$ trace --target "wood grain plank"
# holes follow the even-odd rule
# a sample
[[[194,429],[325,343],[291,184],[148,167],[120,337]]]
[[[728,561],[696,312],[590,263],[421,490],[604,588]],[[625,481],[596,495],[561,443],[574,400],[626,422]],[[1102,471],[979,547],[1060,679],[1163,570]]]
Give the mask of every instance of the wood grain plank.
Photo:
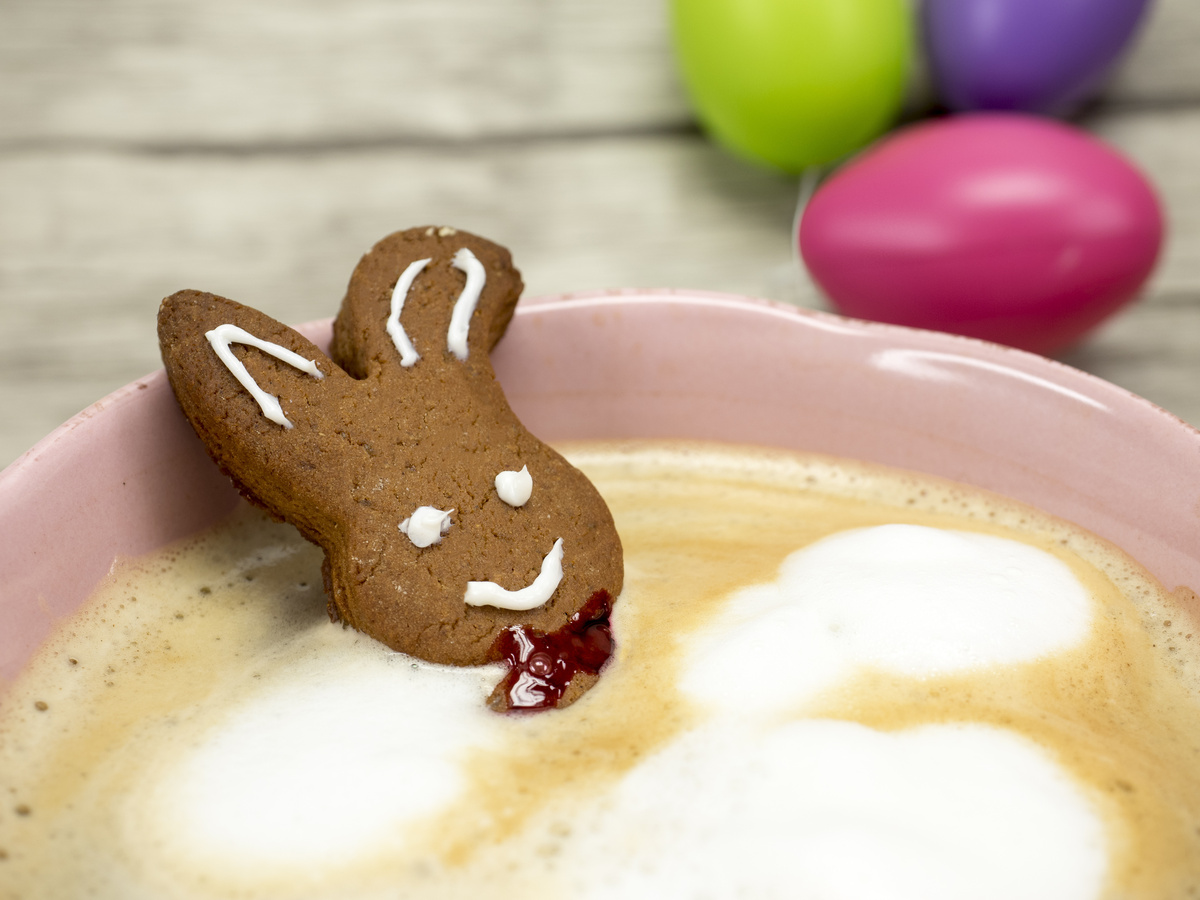
[[[1200,4],[1193,0],[1158,0],[1152,5],[1148,19],[1105,94],[1110,101],[1140,106],[1193,104],[1200,101]]]
[[[0,146],[61,146],[62,142],[164,147],[340,146],[357,143],[470,140],[491,137],[677,130],[692,120],[671,59],[665,0],[345,0],[286,0],[249,4],[233,0],[0,0]],[[1178,104],[1200,100],[1200,4],[1194,0],[1161,0],[1108,94],[1111,103]]]
[[[1151,401],[1196,427],[1200,427],[1200,289],[1177,292],[1154,288],[1136,305],[1106,325],[1085,344],[1063,357],[1064,362],[1095,374]]]
[[[690,119],[672,71],[663,0],[309,0],[245,3],[235,0],[1,0],[0,13],[0,118],[5,142],[99,141],[161,146],[352,142],[634,130],[682,125]]]
[[[0,384],[18,387],[0,392],[0,459],[5,463],[64,418],[126,381],[158,366],[153,320],[161,296],[186,286],[215,291],[261,307],[281,319],[294,322],[333,314],[354,263],[375,240],[395,229],[423,223],[448,223],[483,233],[511,246],[533,294],[625,286],[693,286],[761,294],[777,293],[770,279],[787,276],[793,183],[735,163],[695,136],[553,142],[451,151],[377,151],[280,157],[159,156],[98,153],[16,154],[0,157]]]
[[[1141,110],[1137,108],[1092,117],[1085,124],[1099,136],[1121,150],[1141,168],[1157,189],[1167,217],[1168,234],[1163,256],[1152,282],[1155,289],[1178,293],[1186,293],[1200,287],[1200,105],[1164,110]]]
[[[79,408],[158,365],[153,321],[159,298],[181,287],[196,287],[226,294],[293,322],[333,314],[355,260],[375,239],[396,228],[427,222],[449,223],[486,234],[511,246],[533,294],[615,287],[687,287],[763,296],[816,307],[821,299],[797,273],[788,237],[796,183],[733,160],[695,134],[476,144],[472,146],[265,154],[69,152],[0,154],[0,408],[0,463],[5,463]],[[1092,119],[1091,127],[1135,157],[1158,185],[1170,214],[1171,232],[1162,262],[1144,301],[1118,318],[1071,361],[1155,400],[1191,423],[1200,420],[1200,284],[1200,108],[1111,114]]]

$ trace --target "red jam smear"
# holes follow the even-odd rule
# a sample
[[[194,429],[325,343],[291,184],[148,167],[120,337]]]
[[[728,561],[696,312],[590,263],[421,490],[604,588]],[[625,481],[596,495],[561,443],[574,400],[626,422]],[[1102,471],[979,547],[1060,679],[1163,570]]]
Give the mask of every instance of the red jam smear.
[[[489,653],[493,659],[507,662],[511,668],[492,696],[499,709],[506,712],[537,711],[556,707],[571,681],[580,672],[597,675],[614,650],[610,621],[612,600],[608,590],[597,590],[565,626],[553,632],[544,633],[526,626],[514,626],[499,634]]]

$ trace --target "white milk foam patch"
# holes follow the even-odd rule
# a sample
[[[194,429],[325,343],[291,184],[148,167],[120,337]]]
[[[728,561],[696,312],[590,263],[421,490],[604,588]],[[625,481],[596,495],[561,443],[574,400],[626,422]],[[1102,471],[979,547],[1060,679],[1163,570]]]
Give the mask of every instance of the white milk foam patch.
[[[681,685],[711,710],[704,721],[640,764],[574,821],[587,823],[565,847],[559,871],[588,876],[569,886],[568,896],[611,897],[1012,898],[1070,899],[1096,897],[1106,870],[1103,825],[1069,776],[1028,740],[987,726],[929,725],[892,734],[841,721],[786,719],[795,706],[867,664],[913,677],[1031,660],[1083,640],[1090,620],[1090,598],[1065,565],[1043,551],[1007,539],[903,524],[838,533],[786,558],[774,583],[741,590],[709,627],[686,639],[691,654]],[[498,672],[431,666],[382,650],[364,655],[320,653],[243,702],[178,763],[157,775],[140,812],[162,834],[161,851],[184,868],[327,871],[362,855],[408,844],[406,830],[459,798],[464,786],[463,759],[471,749],[503,753],[505,721],[484,710],[480,698]],[[621,859],[620,866],[595,866],[595,859]]]
[[[181,555],[178,572],[124,587],[98,619],[102,641],[134,637],[157,654],[140,682],[133,679],[134,662],[73,640],[52,658],[58,680],[96,676],[96,697],[105,697],[104,667],[111,661],[117,690],[150,695],[169,688],[176,652],[199,687],[175,705],[149,703],[155,722],[112,745],[86,739],[46,783],[67,783],[93,757],[110,754],[97,776],[77,792],[94,834],[83,842],[45,843],[13,896],[54,899],[88,890],[103,898],[448,898],[730,898],[830,900],[1094,900],[1119,895],[1128,836],[1142,824],[1113,807],[1108,789],[1117,773],[1146,795],[1167,742],[1157,741],[1125,768],[1082,768],[1073,754],[1094,753],[1109,731],[1073,739],[1097,708],[1040,706],[1038,697],[1012,709],[1038,722],[1039,711],[1065,721],[1063,741],[973,720],[970,699],[889,730],[853,721],[855,678],[907,681],[921,705],[921,679],[971,675],[983,687],[1045,660],[1058,685],[1101,667],[1101,685],[1150,682],[1154,670],[1091,654],[1117,608],[1101,592],[1093,596],[1066,562],[1034,545],[979,532],[890,523],[894,504],[862,518],[856,504],[816,506],[829,524],[816,529],[769,478],[758,488],[726,488],[720,467],[704,491],[675,476],[690,459],[685,454],[627,477],[616,463],[604,486],[637,505],[614,507],[628,542],[626,589],[613,614],[618,651],[597,686],[572,708],[539,716],[498,716],[484,704],[502,668],[458,669],[419,662],[326,621],[317,554],[289,530],[266,522],[221,534],[213,557]],[[34,798],[30,816],[0,818],[0,848],[18,863],[25,831],[46,823],[69,839],[72,813],[51,821],[51,801]],[[49,733],[67,697],[37,692],[21,701],[33,725]],[[1112,721],[1117,735],[1139,731],[1135,719]],[[1137,850],[1160,844],[1159,828]],[[205,656],[219,639],[222,656]]]
[[[690,654],[680,687],[692,698],[729,716],[769,714],[797,708],[864,666],[910,677],[943,675],[1031,661],[1084,642],[1093,617],[1091,597],[1066,564],[1046,552],[1015,540],[900,523],[840,532],[789,555],[774,582],[739,590],[711,625],[690,639]]]
[[[285,676],[245,700],[177,762],[157,774],[141,802],[135,802],[129,830],[135,834],[151,822],[164,853],[186,867],[251,870],[258,874],[273,867],[315,871],[344,863],[388,845],[403,846],[407,827],[454,801],[465,786],[463,755],[470,748],[488,743],[503,722],[484,708],[483,699],[503,671],[500,667],[460,668],[418,662],[379,646],[369,653],[322,652],[289,667]]]
[[[981,726],[924,726],[889,735],[848,721],[793,721],[765,730],[716,724],[687,734],[631,772],[572,847],[580,849],[577,860],[569,855],[560,868],[585,874],[572,897],[635,900],[668,897],[833,900],[876,897],[891,900],[1082,900],[1098,896],[1107,870],[1103,826],[1069,780],[1036,746],[1018,736]],[[587,866],[587,858],[620,859],[620,866]]]
[[[915,678],[1025,662],[1080,644],[1089,633],[1091,598],[1064,562],[1030,545],[986,535],[905,525],[886,525],[838,533],[788,556],[775,582],[740,590],[707,628],[684,639],[689,661],[680,682],[686,693],[709,709],[707,723],[681,736],[630,773],[573,847],[623,861],[621,865],[590,872],[583,857],[574,863],[590,877],[573,887],[585,898],[736,897],[874,898],[1079,900],[1098,896],[1107,872],[1104,824],[1074,782],[1040,747],[1017,735],[983,725],[930,725],[887,734],[853,722],[783,718],[863,665]]]

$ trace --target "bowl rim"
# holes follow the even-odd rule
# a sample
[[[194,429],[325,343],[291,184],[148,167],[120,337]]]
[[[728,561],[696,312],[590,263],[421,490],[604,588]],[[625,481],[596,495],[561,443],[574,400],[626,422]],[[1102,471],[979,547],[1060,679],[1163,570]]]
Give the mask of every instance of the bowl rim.
[[[956,481],[1017,500],[1076,524],[1121,548],[1168,588],[1200,586],[1200,553],[1192,540],[1200,509],[1200,431],[1136,394],[1066,364],[986,341],[860,320],[732,294],[678,289],[622,289],[533,297],[517,305],[515,323],[490,355],[510,405],[530,431],[547,441],[638,438],[733,442],[844,457]],[[0,641],[0,686],[95,586],[116,557],[140,555],[197,532],[235,508],[238,494],[210,459],[176,404],[162,368],[107,395],[58,427],[0,474],[0,563],[10,574],[0,585],[11,640]],[[296,327],[325,351],[331,336],[331,318]],[[82,466],[91,465],[97,477],[77,478]],[[1200,599],[1186,601],[1200,621]]]
[[[727,292],[673,288],[618,288],[522,297],[516,307],[513,318],[569,307],[610,307],[614,305],[662,303],[738,309],[747,307],[804,320],[840,331],[847,330],[884,337],[895,336],[898,342],[944,342],[947,348],[1021,371],[1032,369],[1083,383],[1124,402],[1129,400],[1153,411],[1200,439],[1200,430],[1154,402],[1098,376],[1055,359],[978,338],[847,317],[832,312],[810,309],[779,301]],[[21,475],[25,469],[90,420],[123,403],[156,382],[166,379],[165,370],[160,367],[105,395],[51,431],[0,471],[0,497],[8,481]],[[324,317],[292,326],[311,340],[329,328],[334,317]]]

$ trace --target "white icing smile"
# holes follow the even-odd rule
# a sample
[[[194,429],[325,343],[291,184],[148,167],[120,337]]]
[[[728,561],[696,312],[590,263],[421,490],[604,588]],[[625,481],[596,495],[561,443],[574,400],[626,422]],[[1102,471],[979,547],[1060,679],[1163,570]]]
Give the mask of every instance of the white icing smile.
[[[469,581],[463,601],[469,606],[489,606],[518,611],[531,610],[546,603],[557,588],[563,576],[562,560],[563,556],[563,542],[561,538],[555,541],[552,549],[543,560],[540,573],[530,585],[517,591],[510,591],[491,581]]]

